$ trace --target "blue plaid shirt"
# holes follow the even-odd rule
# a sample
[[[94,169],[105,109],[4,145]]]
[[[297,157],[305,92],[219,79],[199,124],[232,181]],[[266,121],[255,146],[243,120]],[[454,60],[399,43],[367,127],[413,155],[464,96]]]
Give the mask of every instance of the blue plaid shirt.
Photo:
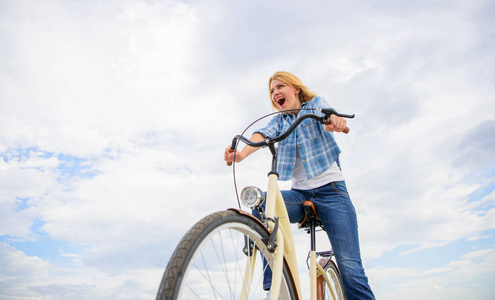
[[[312,178],[326,171],[333,163],[337,161],[341,151],[336,142],[332,134],[324,129],[322,124],[313,119],[307,119],[302,122],[290,136],[284,140],[278,143],[278,153],[277,170],[279,174],[279,180],[285,181],[290,179],[292,176],[296,159],[296,146],[299,151],[308,179]],[[285,132],[296,119],[295,115],[291,113],[276,114],[270,121],[266,127],[256,131],[265,136],[272,137],[276,137]],[[312,100],[302,103],[301,108],[330,108],[323,97],[315,96]],[[322,114],[315,110],[300,110],[297,116],[302,116],[309,113]]]

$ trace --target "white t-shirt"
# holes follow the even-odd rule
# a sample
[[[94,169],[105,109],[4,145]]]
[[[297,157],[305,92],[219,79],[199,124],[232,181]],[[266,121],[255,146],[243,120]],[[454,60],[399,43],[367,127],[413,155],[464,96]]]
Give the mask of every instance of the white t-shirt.
[[[342,172],[338,166],[336,162],[335,162],[325,171],[321,174],[314,177],[310,179],[308,179],[298,150],[296,150],[296,160],[292,177],[292,188],[302,190],[308,190],[317,188],[325,185],[331,182],[340,181],[345,180]]]

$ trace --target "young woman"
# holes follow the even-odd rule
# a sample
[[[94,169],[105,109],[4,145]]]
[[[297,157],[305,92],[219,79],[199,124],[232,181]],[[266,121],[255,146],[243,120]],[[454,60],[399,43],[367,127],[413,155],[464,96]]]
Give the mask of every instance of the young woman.
[[[331,132],[342,132],[346,127],[345,119],[332,115],[328,124],[324,125],[312,119],[305,120],[289,137],[278,144],[278,165],[279,181],[292,180],[292,189],[282,192],[291,222],[295,223],[301,221],[304,215],[301,203],[309,199],[313,202],[323,223],[336,256],[337,263],[341,274],[347,299],[375,299],[369,285],[362,264],[358,236],[358,230],[356,213],[347,191],[339,160],[340,150]],[[264,140],[264,136],[275,137],[286,131],[297,117],[309,113],[315,113],[315,110],[297,110],[301,108],[330,108],[325,100],[311,92],[296,76],[288,72],[276,72],[269,80],[268,86],[272,105],[277,110],[293,110],[288,112],[275,115],[268,125],[254,133],[250,140],[257,142]],[[260,148],[246,146],[241,150],[235,154],[236,162],[240,162]],[[225,161],[229,163],[233,161],[234,154],[228,146],[225,151],[224,156]],[[269,290],[271,282],[271,273],[267,273],[264,279],[264,289]]]

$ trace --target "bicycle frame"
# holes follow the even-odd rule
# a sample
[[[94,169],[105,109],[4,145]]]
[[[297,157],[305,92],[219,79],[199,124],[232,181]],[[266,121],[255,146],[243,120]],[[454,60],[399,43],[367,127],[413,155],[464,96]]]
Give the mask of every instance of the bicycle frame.
[[[282,277],[283,259],[285,259],[292,275],[297,294],[297,298],[302,299],[302,293],[296,254],[295,244],[285,203],[277,182],[278,178],[277,174],[269,174],[265,213],[268,220],[273,219],[277,216],[279,220],[279,225],[276,236],[277,246],[274,253],[274,260],[272,268],[272,287],[270,296],[270,300],[278,299]],[[319,265],[316,260],[316,250],[310,251],[310,268],[309,272],[310,278],[310,282],[311,300],[317,300],[317,276],[322,276],[324,281],[330,282],[328,277],[322,266]],[[273,221],[268,221],[268,231],[273,232],[275,225]],[[332,298],[336,298],[335,292],[331,288]],[[250,272],[247,267],[245,272]]]
[[[274,253],[274,261],[272,267],[272,286],[270,299],[278,299],[282,277],[282,271],[284,258],[289,268],[294,284],[296,288],[297,298],[302,299],[302,294],[298,268],[294,241],[287,211],[281,192],[278,186],[276,174],[270,174],[267,193],[267,200],[265,213],[267,218],[274,219],[276,215],[279,220],[279,225],[276,236],[277,246]],[[309,268],[310,282],[311,300],[316,300],[320,295],[318,292],[318,285],[324,282],[330,283],[330,279],[322,267],[316,260],[316,250],[311,250],[310,255],[310,270]],[[254,253],[247,261],[245,269],[245,279],[244,286],[245,294],[242,295],[241,300],[245,299],[247,293],[251,285],[251,279],[252,269],[255,264],[253,263],[256,259],[256,248]],[[274,222],[268,223],[269,231],[273,232],[275,226]],[[337,298],[335,291],[332,289],[329,283],[328,285],[333,298]],[[258,221],[260,221],[253,216],[242,211],[241,212]],[[318,284],[318,277],[322,277],[322,282]]]
[[[288,213],[280,190],[277,183],[278,177],[276,174],[269,174],[266,204],[266,208],[265,212],[267,219],[274,219],[276,215],[279,220],[279,225],[276,237],[277,245],[274,255],[274,261],[272,269],[272,287],[270,300],[278,299],[279,291],[282,278],[283,258],[285,258],[290,269],[299,299],[302,299],[302,295],[296,256],[295,245],[290,224]],[[269,231],[272,232],[274,228],[274,222],[270,221],[268,223]],[[316,300],[316,298],[311,297]]]

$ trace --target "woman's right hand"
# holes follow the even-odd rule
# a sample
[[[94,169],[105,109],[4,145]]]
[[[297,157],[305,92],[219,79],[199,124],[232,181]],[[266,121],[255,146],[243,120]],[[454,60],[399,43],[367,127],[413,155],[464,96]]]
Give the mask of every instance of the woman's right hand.
[[[242,150],[243,151],[236,151],[235,154],[235,159],[237,163],[242,161],[260,148],[256,148],[249,146],[246,145]],[[229,145],[225,150],[224,156],[224,160],[226,161],[228,166],[231,166],[234,158],[234,151]],[[264,140],[264,136],[262,134],[258,133],[254,133],[250,139],[253,142],[260,142]]]
[[[228,166],[231,166],[233,162],[234,156],[234,151],[229,145],[225,150],[224,156],[224,160],[225,160]],[[236,161],[237,162],[241,162],[242,160],[240,151],[236,151],[235,155]]]

